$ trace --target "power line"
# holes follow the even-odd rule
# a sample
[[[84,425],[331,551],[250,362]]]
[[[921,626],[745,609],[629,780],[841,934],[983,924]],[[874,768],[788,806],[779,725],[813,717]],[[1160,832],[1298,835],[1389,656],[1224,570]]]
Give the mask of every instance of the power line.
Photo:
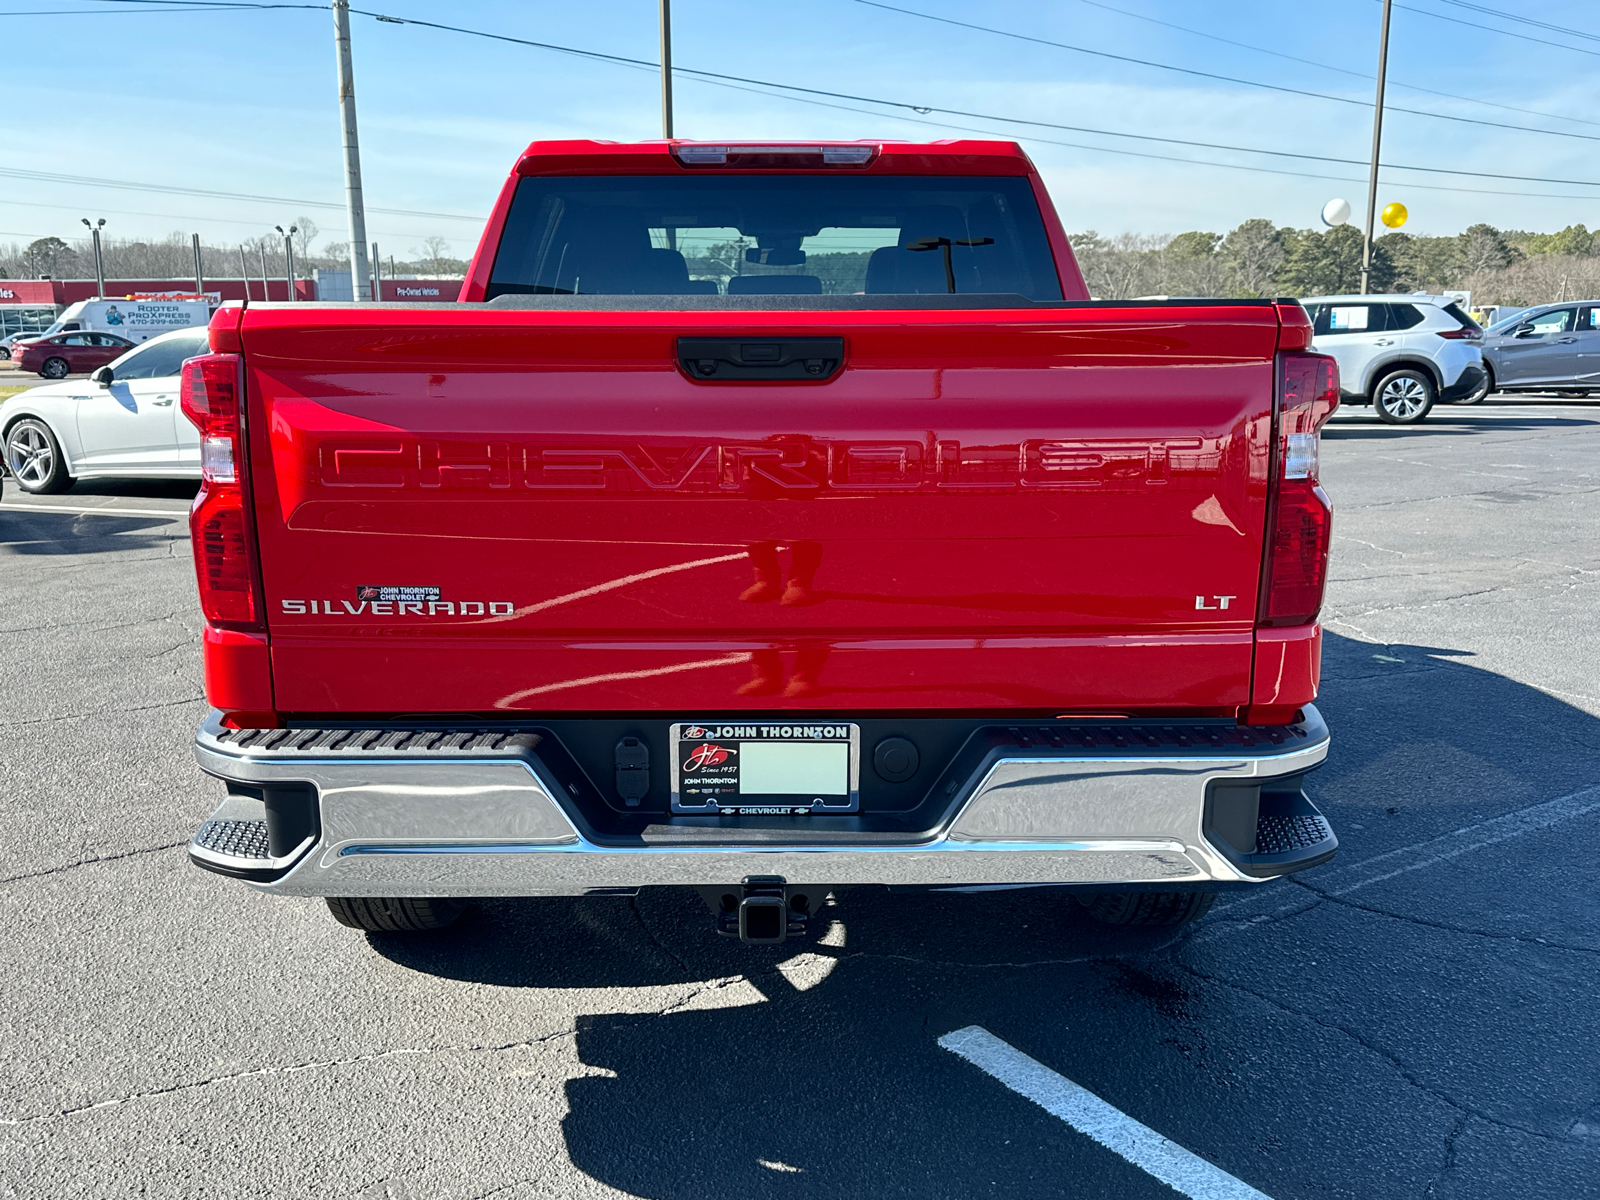
[[[1218,74],[1079,46],[921,12],[884,3],[879,0],[856,0],[857,3],[930,21],[1080,53],[1204,78],[1368,108],[1372,107],[1372,102]],[[1404,113],[1428,118],[1543,135],[1600,142],[1600,136],[1569,131],[1558,131],[1414,109],[1386,104],[1386,111]]]
[[[864,110],[803,98],[813,96],[902,109],[926,116],[931,113],[1110,137],[1347,165],[1365,165],[1355,160],[1091,128],[909,103],[675,66],[673,73],[693,77],[700,81],[778,98],[916,123],[957,129],[997,136],[993,131]],[[407,24],[536,48],[639,70],[659,71],[659,63],[412,18],[400,18],[367,10],[350,10],[389,24]],[[104,181],[0,168],[2,175],[158,191],[329,208],[340,207],[332,203],[165,187],[121,181]],[[1155,159],[1199,166],[1347,182],[1361,181],[1338,177],[1132,151],[1060,141],[1034,136],[1027,140],[1096,152]],[[1574,180],[1384,163],[1392,169],[1490,179],[1600,188],[1600,181]],[[1410,183],[1411,188],[1472,194],[1500,194],[1553,199],[1575,199],[1584,197],[1439,186]],[[214,0],[99,0],[103,2],[142,4],[179,3],[193,8],[219,7]],[[236,3],[227,7],[244,9],[265,8],[298,8],[322,11],[320,5]],[[394,215],[413,215],[478,221],[482,218],[453,214],[374,209]]]
[[[1365,165],[1365,161],[1340,158],[1101,129],[899,101],[675,66],[674,73],[710,80],[735,83],[908,110],[921,115],[937,113],[966,118],[1145,141],[1351,165]],[[387,23],[416,25],[653,70],[659,70],[659,64],[644,60],[579,49],[435,22],[385,16]],[[1395,168],[1429,173],[1576,186],[1600,187],[1600,181],[1539,177],[1384,163]],[[375,17],[381,15],[351,8],[352,12]]]
[[[1396,3],[1393,7],[1455,25],[1479,29],[1501,36],[1514,38],[1596,57],[1600,57],[1600,51],[1592,50],[1566,43],[1556,42],[1465,20],[1451,15],[1437,13],[1403,4]]]
[[[1507,21],[1519,23],[1549,31],[1596,41],[1600,41],[1600,36],[1567,27],[1507,13],[1463,0],[1439,0],[1439,2],[1470,10]]]
[[[1364,80],[1373,80],[1374,75],[1239,41],[1139,13],[1097,0],[1077,0],[1082,4],[1227,45]],[[1390,85],[1441,97],[1524,114],[1600,127],[1600,123],[1564,114],[1524,108],[1474,97],[1460,95],[1390,79]]]
[[[145,217],[184,223],[200,222],[236,226],[249,226],[253,223],[248,218],[226,217],[214,217],[109,209],[96,204],[93,210],[98,214],[121,216]],[[39,208],[47,210],[80,213],[85,208],[83,204],[65,205],[7,199],[4,203],[8,205]],[[390,230],[384,230],[384,236],[415,238],[424,238],[432,235],[411,231]]]
[[[1091,145],[1024,134],[1014,135],[1027,142],[1078,149],[1098,153],[1217,168],[1300,178],[1364,184],[1368,181],[1362,179],[1191,158]],[[847,105],[765,91],[758,88],[707,80],[692,80],[710,86],[717,86],[819,107],[876,116],[894,121],[994,136],[1005,136],[988,129],[899,114],[885,114]],[[1543,193],[1430,185],[1404,181],[1407,188],[1453,193],[1538,198],[1592,200],[1593,196]],[[1332,160],[1338,162],[1353,162],[1357,160]]]
[[[343,210],[344,205],[336,202],[311,200],[144,183],[133,181],[87,177],[6,167],[0,167],[0,176],[40,182],[49,182],[210,198]],[[370,207],[371,212],[389,215],[470,221],[481,224],[484,217],[461,214]]]

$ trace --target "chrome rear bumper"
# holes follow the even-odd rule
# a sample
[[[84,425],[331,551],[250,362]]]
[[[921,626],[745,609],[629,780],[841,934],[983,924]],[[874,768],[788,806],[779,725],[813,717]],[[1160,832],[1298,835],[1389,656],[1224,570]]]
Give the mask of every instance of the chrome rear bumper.
[[[811,886],[1170,885],[1253,882],[1324,861],[1338,844],[1326,824],[1299,792],[1299,777],[1326,758],[1329,734],[1310,706],[1295,727],[1189,741],[1159,749],[1030,745],[994,748],[952,794],[948,816],[937,828],[914,835],[885,835],[852,818],[797,818],[788,824],[737,817],[668,817],[628,837],[607,837],[588,827],[539,756],[536,737],[467,730],[456,734],[339,730],[231,731],[213,714],[198,734],[196,752],[202,770],[230,784],[230,794],[190,845],[196,864],[245,879],[266,892],[309,896],[404,896],[583,895],[662,885],[722,886],[756,874]],[[305,837],[286,833],[268,848],[265,800],[297,789],[312,816]]]

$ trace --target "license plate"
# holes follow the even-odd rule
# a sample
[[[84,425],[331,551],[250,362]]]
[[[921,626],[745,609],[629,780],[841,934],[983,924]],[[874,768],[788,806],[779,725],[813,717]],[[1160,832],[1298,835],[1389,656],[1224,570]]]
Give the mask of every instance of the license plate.
[[[671,804],[673,812],[695,813],[792,814],[857,811],[859,806],[859,728],[852,723],[823,721],[682,722],[671,725],[670,738],[674,756]]]

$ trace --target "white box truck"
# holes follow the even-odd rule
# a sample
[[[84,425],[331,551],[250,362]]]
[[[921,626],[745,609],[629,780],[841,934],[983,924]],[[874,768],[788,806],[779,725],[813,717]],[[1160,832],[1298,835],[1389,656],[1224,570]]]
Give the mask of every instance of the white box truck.
[[[207,325],[221,298],[201,293],[165,295],[133,295],[119,299],[100,299],[79,301],[67,306],[51,326],[36,337],[48,337],[61,332],[86,331],[114,333],[137,343],[175,329]]]

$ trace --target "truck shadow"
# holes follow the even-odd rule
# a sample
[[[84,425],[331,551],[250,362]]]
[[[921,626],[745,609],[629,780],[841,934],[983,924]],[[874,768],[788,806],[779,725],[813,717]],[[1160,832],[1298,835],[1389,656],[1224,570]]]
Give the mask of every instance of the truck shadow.
[[[699,898],[679,890],[646,891],[635,898],[509,900],[480,903],[458,931],[421,940],[369,934],[372,948],[399,965],[440,977],[506,988],[586,990],[574,1035],[584,1074],[566,1082],[565,1140],[573,1165],[597,1180],[637,1196],[675,1200],[736,1200],[767,1196],[1041,1196],[1130,1194],[1126,1168],[936,1045],[939,1035],[978,1023],[1021,1045],[1053,1048],[1053,1065],[1090,1089],[1144,1096],[1143,1118],[1173,1137],[1188,1123],[1224,1120],[1192,1109],[1194,1095],[1233,1093],[1270,1105],[1260,1127],[1311,1120],[1319,1097],[1386,1083],[1382,1063],[1363,1068],[1318,1056],[1315,1026],[1293,1033],[1307,1045],[1262,1057],[1258,1020],[1174,962],[1181,931],[1119,931],[1094,924],[1068,896],[1038,891],[913,895],[857,889],[840,892],[806,941],[756,949],[716,936]],[[1600,719],[1525,685],[1470,665],[1470,654],[1452,648],[1373,644],[1326,633],[1322,709],[1335,735],[1333,754],[1308,789],[1341,834],[1343,862],[1361,860],[1596,783]],[[1296,941],[1263,935],[1250,944],[1261,971],[1296,970]],[[1366,970],[1380,974],[1401,945],[1365,942]],[[1317,1162],[1276,1163],[1280,1182],[1317,1178]],[[1366,999],[1358,989],[1329,1021],[1359,1021]],[[1372,1180],[1402,1165],[1373,1149]],[[1210,952],[1203,941],[1186,949],[1186,962],[1205,964]],[[1240,1144],[1245,1169],[1268,1151]],[[1383,1142],[1378,1124],[1351,1134]],[[1268,884],[1292,897],[1294,884]]]
[[[1514,417],[1475,418],[1464,413],[1451,414],[1435,409],[1422,424],[1407,426],[1391,425],[1380,421],[1367,410],[1355,410],[1360,415],[1338,416],[1323,427],[1322,436],[1333,440],[1386,440],[1428,435],[1448,438],[1481,436],[1499,432],[1522,432],[1600,424],[1600,420],[1530,414]]]
[[[7,509],[0,511],[0,547],[13,554],[26,555],[72,556],[107,553],[123,553],[167,546],[174,540],[188,541],[189,533],[184,513],[176,514],[174,521],[158,517],[90,515]]]

